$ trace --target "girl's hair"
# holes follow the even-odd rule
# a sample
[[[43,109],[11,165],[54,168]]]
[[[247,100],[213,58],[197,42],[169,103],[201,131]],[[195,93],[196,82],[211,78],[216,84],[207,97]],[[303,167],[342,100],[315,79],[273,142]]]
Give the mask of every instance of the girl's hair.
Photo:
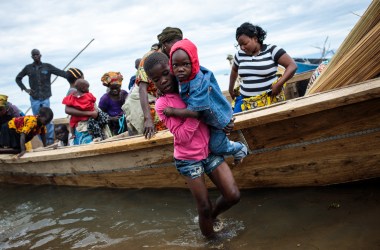
[[[66,73],[67,73],[67,81],[71,84],[75,83],[75,81],[83,76],[83,75],[82,71],[76,68],[69,68]]]
[[[150,71],[156,64],[170,65],[169,64],[169,59],[167,55],[161,52],[154,52],[151,54],[145,59],[144,64],[144,69],[145,71],[148,75],[149,77]]]
[[[41,107],[39,111],[39,115],[47,118],[47,122],[48,121],[50,122],[53,118],[54,115],[52,110],[48,107]]]
[[[260,26],[254,25],[248,22],[246,22],[241,25],[241,26],[237,28],[236,33],[236,40],[238,40],[241,35],[245,35],[251,38],[256,37],[257,37],[259,43],[262,45],[264,40],[265,40],[267,34]]]
[[[67,126],[63,124],[57,124],[59,125],[55,125],[55,129],[63,130],[64,131],[68,132]]]

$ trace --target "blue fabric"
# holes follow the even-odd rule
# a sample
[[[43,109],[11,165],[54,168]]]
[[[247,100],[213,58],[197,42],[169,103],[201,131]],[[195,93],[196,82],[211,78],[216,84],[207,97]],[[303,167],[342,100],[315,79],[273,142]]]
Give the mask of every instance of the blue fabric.
[[[233,155],[237,153],[240,149],[242,149],[243,145],[239,142],[230,141],[227,136],[223,130],[216,129],[211,127],[210,130],[210,136],[209,147],[212,153],[218,155]]]
[[[134,84],[136,79],[136,75],[135,75],[131,77],[130,80],[128,87],[129,92],[132,88]]]
[[[34,98],[30,96],[30,100],[32,109],[33,115],[38,115],[40,107],[50,107],[50,102],[49,98],[47,99],[42,100],[34,99]],[[53,144],[54,142],[54,125],[51,123],[50,123],[46,125],[47,131],[46,137],[46,141],[47,145]]]
[[[73,140],[74,145],[88,144],[93,141],[92,135],[89,134],[88,131],[82,132],[80,132],[75,129],[74,132],[75,136],[74,141]]]
[[[230,104],[221,91],[216,79],[211,71],[201,66],[199,72],[193,80],[184,83],[180,83],[180,94],[182,99],[187,105],[187,109],[194,111],[201,111],[201,120],[206,124],[219,129],[223,129],[230,121],[232,117],[232,109]]]
[[[241,96],[237,96],[235,99],[235,104],[234,108],[233,113],[237,113],[242,112],[242,110],[241,106],[243,103],[243,96],[239,95]]]

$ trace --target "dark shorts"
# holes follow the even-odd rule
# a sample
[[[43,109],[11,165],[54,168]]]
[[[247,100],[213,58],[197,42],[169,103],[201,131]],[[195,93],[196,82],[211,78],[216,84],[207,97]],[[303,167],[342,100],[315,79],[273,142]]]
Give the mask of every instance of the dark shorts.
[[[181,160],[175,159],[175,165],[177,169],[180,174],[187,177],[191,177],[193,179],[200,177],[203,173],[209,174],[221,164],[224,160],[223,156],[218,156],[211,154],[205,159],[200,161],[190,160]]]

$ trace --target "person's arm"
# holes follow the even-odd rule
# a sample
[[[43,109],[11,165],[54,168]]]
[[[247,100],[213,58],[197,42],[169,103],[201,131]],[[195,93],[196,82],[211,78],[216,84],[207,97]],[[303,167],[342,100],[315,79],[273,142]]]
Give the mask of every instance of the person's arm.
[[[76,137],[75,134],[75,128],[70,126],[70,132],[71,136],[72,137],[68,138],[68,140],[73,139]]]
[[[107,110],[108,112],[108,104],[107,97],[107,93],[103,95],[100,99],[98,104],[98,108],[100,108],[103,112],[108,113]]]
[[[277,96],[281,91],[283,86],[286,82],[287,81],[292,78],[297,69],[297,66],[293,59],[286,53],[279,58],[278,63],[280,65],[286,68],[285,69],[283,76],[279,78],[278,82],[274,85],[272,87],[272,97]]]
[[[199,112],[195,111],[193,111],[183,108],[184,109],[178,108],[169,107],[165,108],[163,112],[165,116],[169,117],[173,116],[185,118],[199,118]]]
[[[26,87],[23,83],[22,80],[25,75],[27,75],[27,67],[25,66],[21,72],[16,76],[15,80],[18,85],[21,89],[22,90],[28,93],[29,94],[31,94],[32,90],[27,88]]]
[[[88,116],[93,118],[97,118],[98,114],[98,111],[96,109],[93,111],[82,111],[72,107],[66,105],[65,108],[65,113],[69,115],[76,116]]]
[[[234,122],[236,118],[234,116],[230,121],[223,129],[223,130],[227,135],[231,135],[230,134],[233,130],[234,126]]]
[[[46,134],[40,134],[41,140],[43,144],[43,147],[46,147]]]
[[[231,69],[229,84],[229,93],[232,99],[233,100],[234,100],[236,96],[235,97],[234,89],[235,83],[238,76],[238,67],[237,69],[236,65],[233,65]]]
[[[20,146],[21,150],[19,154],[17,155],[17,159],[18,158],[22,157],[25,153],[26,152],[25,141],[25,133],[21,133],[20,136]]]
[[[186,118],[183,123],[180,119],[173,117],[169,117],[164,114],[164,110],[168,107],[168,103],[164,100],[160,98],[159,98],[156,103],[156,111],[159,117],[164,123],[165,125],[173,135],[178,143],[188,143],[192,138],[194,134],[198,129],[200,124],[200,120],[193,118]]]
[[[186,118],[186,120],[182,123],[178,123],[176,126],[166,125],[171,127],[170,131],[179,143],[187,143],[193,139],[194,134],[198,129],[201,121],[197,119],[193,118]],[[174,118],[168,118],[168,120],[172,119]]]
[[[58,76],[60,76],[67,79],[67,72],[63,70],[59,69],[54,66],[50,64],[49,63],[50,72],[55,75]]]
[[[140,102],[144,116],[144,130],[143,135],[144,133],[145,138],[149,139],[153,136],[155,132],[155,128],[152,116],[151,116],[147,90],[148,86],[147,82],[140,81],[139,86],[139,90]]]

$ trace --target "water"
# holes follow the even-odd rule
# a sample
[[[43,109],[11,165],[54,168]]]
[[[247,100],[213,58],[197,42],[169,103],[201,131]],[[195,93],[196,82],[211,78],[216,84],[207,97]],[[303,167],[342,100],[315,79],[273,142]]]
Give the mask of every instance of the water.
[[[0,249],[380,249],[380,215],[379,180],[362,183],[319,188],[265,189],[248,190],[242,191],[242,201],[221,217],[224,225],[217,240],[207,241],[201,236],[196,219],[195,204],[188,190],[176,190],[172,189],[156,190],[93,189],[47,186],[14,186],[0,185]],[[212,189],[211,198],[216,198],[218,193]]]

